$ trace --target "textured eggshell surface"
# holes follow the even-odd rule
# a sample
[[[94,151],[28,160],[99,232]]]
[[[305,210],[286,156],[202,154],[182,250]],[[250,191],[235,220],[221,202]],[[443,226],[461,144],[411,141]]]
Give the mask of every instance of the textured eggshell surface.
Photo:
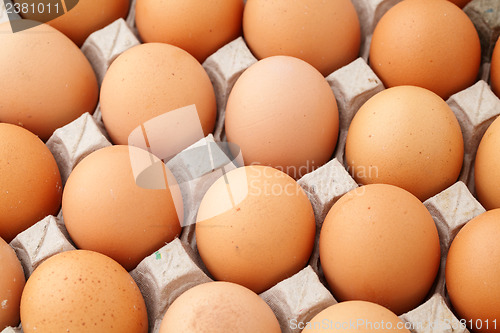
[[[60,173],[54,157],[46,146],[36,135],[21,127],[12,124],[0,123],[0,237],[9,242],[18,234],[31,226],[48,215],[56,215],[60,207],[62,194],[62,183]]]
[[[429,291],[435,279],[440,263],[440,247],[437,229],[430,214],[423,204],[413,194],[392,185],[376,184],[363,186],[349,192],[336,202],[329,212],[323,224],[319,241],[321,263],[329,286],[334,296],[338,301],[355,300],[371,301],[384,306],[399,315],[413,309],[420,304]]]
[[[473,84],[477,77],[481,60],[481,48],[478,34],[472,22],[462,10],[447,0],[405,0],[394,6],[384,15],[375,28],[370,49],[370,66],[387,87],[402,85],[415,85],[431,90],[445,99]]]
[[[198,212],[196,228],[196,236],[199,253],[208,270],[216,279],[240,284],[258,293],[262,292],[304,268],[312,251],[315,233],[315,222],[312,207],[305,193],[293,179],[279,170],[263,166],[248,166],[231,171],[216,181],[205,194]]]
[[[226,282],[210,282],[193,287],[181,295],[168,309],[163,319],[159,333],[175,333],[179,332],[190,333],[214,332],[223,333],[239,332],[244,333],[264,332],[269,333],[281,333],[279,323],[270,307],[256,294],[250,290],[237,284]]]
[[[0,71],[2,75],[0,82],[0,89],[3,93],[0,102],[0,122],[10,123],[22,126],[39,136],[44,141],[48,139],[56,129],[61,127],[76,119],[86,112],[93,113],[97,103],[98,93],[97,79],[88,60],[76,45],[62,33],[46,24],[42,24],[28,30],[12,33],[11,25],[7,22],[0,25]]]
[[[455,183],[460,173],[463,161],[464,151],[463,137],[459,123],[449,106],[437,95],[426,89],[410,86],[399,86],[382,91],[367,101],[359,110],[351,123],[347,137],[345,153],[348,169],[356,181],[362,184],[382,183],[395,185],[407,190],[423,201],[445,189]]]
[[[132,168],[131,158],[142,158],[142,163],[146,164],[150,163],[148,154],[136,155],[131,153],[141,150],[135,147],[119,146],[111,146],[92,153],[79,163],[70,176],[65,187],[62,206],[64,220],[71,238],[79,248],[100,252],[113,258],[128,270],[135,268],[140,261],[180,234],[181,228],[175,205],[174,199],[169,188],[159,189],[149,189],[140,187],[136,182]]]
[[[140,291],[130,274],[121,267],[118,263],[106,256],[95,252],[82,250],[75,250],[58,254],[48,259],[35,270],[26,284],[21,301],[21,319],[24,333],[49,332],[71,332],[148,333],[148,323],[145,303]]]
[[[22,292],[25,285],[25,276],[20,262],[13,249],[0,237],[0,330],[2,330],[8,326],[17,326],[20,319],[20,304]]]

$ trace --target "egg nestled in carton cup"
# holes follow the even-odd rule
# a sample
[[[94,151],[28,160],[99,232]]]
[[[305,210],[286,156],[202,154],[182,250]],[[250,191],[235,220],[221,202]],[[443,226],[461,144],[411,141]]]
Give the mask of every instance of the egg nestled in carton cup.
[[[267,166],[248,166],[241,168],[244,163],[249,164],[245,158],[245,148],[239,149],[239,143],[224,131],[226,102],[236,81],[246,69],[257,62],[241,37],[223,47],[207,58],[203,65],[214,87],[217,104],[217,119],[214,125],[214,137],[205,132],[198,104],[193,105],[185,101],[176,107],[171,106],[175,111],[154,114],[139,120],[125,131],[130,133],[123,143],[129,144],[126,154],[129,158],[125,160],[133,183],[142,190],[170,192],[168,211],[174,214],[183,230],[179,237],[159,248],[150,250],[150,254],[128,273],[121,271],[122,277],[131,282],[131,290],[135,301],[117,302],[124,307],[135,305],[127,309],[106,306],[106,309],[128,314],[128,320],[135,318],[131,313],[142,313],[137,317],[138,331],[144,331],[144,313],[135,284],[141,292],[147,311],[149,330],[153,332],[168,332],[176,327],[179,316],[185,316],[185,321],[180,323],[183,331],[188,331],[186,324],[191,323],[194,327],[192,331],[197,332],[211,324],[220,326],[213,326],[216,331],[257,330],[268,332],[277,331],[275,316],[282,332],[321,331],[330,331],[343,323],[356,322],[358,330],[381,329],[382,322],[391,323],[392,328],[402,331],[423,332],[447,332],[451,329],[460,332],[465,332],[467,326],[477,332],[490,332],[496,323],[494,312],[487,312],[498,308],[494,302],[495,297],[478,299],[478,295],[495,295],[494,289],[485,289],[474,277],[460,276],[453,272],[466,270],[460,254],[474,257],[474,246],[484,242],[489,254],[496,251],[494,242],[486,242],[494,236],[494,221],[471,224],[470,228],[464,229],[464,236],[457,239],[457,244],[452,246],[448,265],[446,259],[451,242],[462,226],[479,214],[478,219],[498,221],[491,213],[482,214],[484,209],[475,198],[476,188],[473,181],[481,178],[480,173],[474,172],[474,160],[478,145],[486,147],[479,150],[486,151],[489,146],[495,147],[495,122],[484,136],[486,130],[500,112],[500,102],[486,82],[481,80],[451,96],[447,102],[457,119],[463,136],[463,165],[459,175],[456,170],[450,173],[451,182],[443,182],[442,187],[422,196],[423,205],[411,194],[401,189],[396,189],[402,192],[391,201],[391,195],[375,195],[373,199],[382,203],[369,203],[364,212],[360,208],[345,210],[345,214],[366,213],[364,219],[353,217],[357,224],[364,220],[368,228],[380,228],[379,232],[351,233],[334,228],[336,224],[354,227],[346,218],[337,219],[345,203],[354,204],[349,201],[349,195],[367,200],[361,193],[374,187],[396,188],[389,185],[367,185],[359,187],[355,183],[371,175],[364,174],[357,168],[349,167],[349,159],[345,155],[351,144],[346,146],[352,119],[363,104],[384,89],[382,82],[362,58],[350,62],[326,77],[335,98],[338,111],[338,143],[331,152],[335,158],[318,164],[297,178],[297,182],[275,167],[286,169],[285,162],[274,163],[274,169]],[[34,272],[33,286],[48,272],[46,268],[61,258],[57,253],[74,249],[77,242],[70,237],[63,220],[64,214],[42,220],[18,235],[11,243],[21,261],[27,278]],[[62,177],[62,183],[66,184],[73,168],[93,152],[118,151],[121,147],[103,148],[110,145],[108,133],[103,130],[99,107],[93,117],[86,113],[73,122],[56,130],[47,143],[57,161]],[[102,73],[97,80],[101,81],[107,68],[120,53],[139,43],[133,32],[134,24],[128,27],[124,20],[119,20],[90,36],[82,47],[96,72]],[[473,18],[480,35],[483,51],[482,78],[490,69],[485,60],[485,44],[488,48],[498,36],[494,21],[483,19],[492,11],[498,13],[498,3],[474,0],[463,10]],[[368,27],[360,20],[362,35],[361,45],[369,45],[370,36],[378,20],[387,9],[399,1],[377,1],[353,0],[359,17],[369,17],[373,26]],[[94,289],[88,293],[79,291],[81,298],[90,295],[82,304],[99,304],[108,300],[104,293],[97,290],[98,284],[91,268],[72,279],[78,287],[87,285]],[[261,255],[251,253],[253,240],[241,237],[258,230],[254,221],[267,221],[260,232],[267,237],[255,237],[260,245],[254,250],[265,250]],[[427,246],[423,252],[403,244],[414,244],[409,240],[418,238],[424,227],[430,229],[425,234],[432,246]],[[214,303],[218,299],[230,307],[232,312],[238,311],[239,321],[227,322],[228,316],[219,317],[216,310],[225,311]],[[495,164],[494,154],[482,153],[475,165],[479,170],[491,170],[491,163]],[[271,195],[259,205],[258,196],[254,196],[256,190],[265,197],[266,188],[277,190],[281,189],[284,208],[271,203],[281,201],[278,196]],[[413,220],[403,218],[410,212],[401,202],[403,197],[411,198],[414,205],[425,218],[417,219],[417,214],[412,214]],[[377,260],[383,260],[393,274],[389,276],[375,276]],[[399,247],[400,251],[400,265],[391,264],[387,255],[380,254]],[[485,278],[496,276],[494,271],[487,272],[486,267],[479,259],[466,259],[470,261],[477,261],[477,268],[471,274],[486,273]],[[293,268],[280,268],[292,251],[300,252],[302,248],[305,254],[293,256],[297,263]],[[374,269],[369,274],[362,266],[362,257],[356,258],[361,253],[379,256],[365,265]],[[280,228],[281,234],[266,228],[278,227],[272,220],[274,215],[276,220],[287,215],[291,225],[283,224]],[[414,295],[414,299],[406,308],[396,306],[394,302],[399,296],[404,297]],[[79,320],[74,330],[88,332],[93,330],[88,325],[94,324],[93,320],[83,321]],[[343,242],[354,243],[342,238],[347,237],[365,239],[350,250],[345,246],[340,246]],[[360,269],[357,280],[347,277],[347,284],[338,281],[353,269]],[[386,214],[391,210],[403,215],[402,222],[390,227],[397,219],[393,216],[384,218],[382,213]],[[136,224],[156,227],[160,226],[149,217],[144,220],[143,215]],[[38,294],[47,292],[52,297],[59,296],[59,290],[47,291],[41,288],[28,288]],[[179,136],[168,136],[179,132],[179,128],[190,129],[180,133],[191,138],[186,141],[175,141]],[[475,302],[487,303],[484,314],[477,314],[479,307],[471,306]],[[105,182],[118,176],[111,170],[109,178],[104,171],[101,186],[106,187]],[[495,56],[492,57],[491,79],[494,90],[495,88]],[[294,88],[292,79],[282,84],[290,86],[290,95],[302,93]],[[270,283],[261,288],[243,280],[253,280],[261,284],[268,278]],[[117,97],[117,103],[123,103],[121,107],[127,107],[127,94]],[[229,273],[231,256],[238,261],[232,263],[242,268]],[[489,6],[482,17],[469,14],[478,13],[478,6]],[[367,292],[367,282],[376,285],[377,281],[386,282],[386,287],[378,285]],[[205,228],[201,243],[197,244],[195,233]],[[113,246],[113,237],[107,237],[107,242],[111,249],[120,249],[123,245]],[[477,290],[472,296],[461,295],[457,290]],[[244,284],[240,287],[227,282],[210,282],[214,278]],[[190,310],[198,308],[204,316],[191,317]],[[388,291],[384,294],[380,291],[398,287],[405,291],[400,293]],[[146,110],[151,110],[160,99],[149,98],[150,105]],[[485,197],[478,188],[478,196],[483,205],[488,205]],[[453,119],[446,116],[453,130],[457,132],[457,126]],[[103,256],[109,267],[117,265],[115,261]],[[184,123],[194,126],[172,128],[172,124]],[[448,147],[452,140],[447,139],[436,139],[447,143],[437,148]],[[104,125],[108,126],[105,103],[103,107]],[[334,263],[344,259],[345,269],[341,269]],[[449,286],[445,286],[445,266],[450,279]],[[254,317],[267,319],[260,322],[258,318],[250,324],[242,324]],[[392,242],[384,239],[391,235],[384,230],[389,230],[395,235]],[[246,306],[237,305],[239,300],[249,298]],[[339,256],[329,266],[328,255]],[[239,216],[245,216],[250,223],[239,223]],[[145,85],[154,81],[154,72],[145,81]],[[254,292],[261,292],[260,297],[268,304],[258,301]],[[34,304],[27,295],[26,310]],[[473,228],[473,225],[486,225],[493,229]],[[280,124],[273,124],[262,133],[274,127],[281,131]],[[268,246],[282,246],[282,253],[278,250],[272,250]],[[257,269],[257,264],[268,265],[270,269]],[[413,170],[413,174],[425,173],[427,169]],[[490,237],[482,241],[477,239],[483,233]],[[231,231],[236,227],[245,229],[244,233]],[[75,296],[71,293],[60,297],[65,300]],[[217,242],[210,241],[210,234],[219,238]],[[83,270],[86,264],[83,260],[77,265]],[[249,268],[243,267],[255,259],[255,264]],[[113,296],[130,297],[117,291]],[[433,130],[429,135],[446,135]],[[416,228],[415,231],[403,231],[404,227]],[[252,325],[269,323],[267,328]],[[252,214],[263,214],[264,218],[252,217]],[[136,230],[131,233],[136,233],[138,240],[142,231]],[[279,269],[284,273],[276,275],[273,269]],[[469,288],[463,285],[468,281],[474,284]],[[454,163],[445,163],[443,167],[453,167]],[[428,213],[433,217],[434,228],[430,222]],[[118,75],[117,82],[128,79]],[[275,241],[277,236],[284,237],[281,242]],[[105,222],[113,224],[112,218],[108,217]],[[91,314],[99,310],[94,306],[93,311],[85,311]],[[68,288],[61,288],[63,293],[70,292]],[[317,323],[330,323],[325,328]],[[132,14],[126,22],[134,22]],[[427,271],[417,267],[433,267]],[[71,320],[85,318],[74,315]],[[379,134],[391,135],[391,131],[383,132]],[[291,190],[292,195],[288,197],[286,189]],[[328,248],[338,246],[338,252]],[[256,170],[260,170],[260,177],[256,177]],[[223,233],[210,230],[220,228]],[[336,241],[327,241],[336,237],[341,237]],[[250,302],[255,302],[255,307],[249,307]],[[284,120],[293,124],[293,118]],[[381,144],[379,149],[387,148],[385,144]],[[122,207],[123,213],[131,207]],[[103,284],[107,278],[100,275]],[[312,253],[307,266],[308,253]],[[259,161],[263,164],[273,164],[266,161]],[[436,232],[439,236],[439,247],[437,243]],[[44,260],[53,255],[54,260]],[[158,65],[158,71],[166,67]],[[14,329],[6,327],[6,333]],[[237,127],[233,133],[240,134]],[[135,281],[131,281],[127,275],[132,276]],[[96,321],[100,317],[91,315]],[[132,331],[133,324],[126,329]],[[69,251],[68,257],[76,252]],[[86,250],[79,250],[75,253],[82,253]],[[382,304],[385,308],[370,302]],[[491,284],[497,283],[492,277]],[[255,121],[256,125],[266,125]],[[364,299],[354,301],[349,298]],[[26,314],[24,318],[34,318]],[[24,331],[32,329],[28,325]],[[335,305],[336,299],[342,302]],[[269,308],[275,313],[272,317]],[[441,155],[437,153],[436,162]],[[404,274],[412,275],[406,279]],[[35,315],[43,312],[33,311]],[[403,265],[409,265],[405,271]],[[38,325],[38,331],[44,330]],[[272,115],[268,112],[263,117]],[[309,136],[304,133],[304,140]],[[121,228],[116,228],[117,235]],[[421,245],[422,241],[413,242]],[[237,107],[246,104],[238,103]],[[325,220],[325,228],[321,227]],[[59,276],[64,280],[67,276]],[[246,94],[252,93],[246,89]],[[406,140],[401,138],[401,144]],[[213,228],[207,228],[211,223]],[[247,269],[247,274],[241,274]],[[400,317],[396,318],[395,311]],[[279,263],[278,267],[272,263]],[[314,229],[313,218],[316,224]],[[256,0],[252,5],[258,4]],[[154,117],[159,117],[149,122]]]

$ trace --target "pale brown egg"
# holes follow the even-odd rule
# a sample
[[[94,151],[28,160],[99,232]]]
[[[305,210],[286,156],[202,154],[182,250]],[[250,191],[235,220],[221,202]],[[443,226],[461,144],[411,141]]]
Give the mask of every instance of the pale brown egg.
[[[321,230],[319,244],[321,264],[330,288],[337,301],[354,300],[364,300],[382,305],[399,315],[417,307],[428,293],[435,279],[440,263],[440,245],[437,229],[431,216],[424,205],[412,194],[395,186],[383,184],[361,186],[347,193],[336,202],[328,213]]]
[[[161,42],[178,46],[191,54],[201,63],[210,55],[226,44],[240,36],[244,3],[243,0],[167,0],[163,1],[151,0],[138,0],[136,6],[136,23],[139,34],[144,42]]]
[[[0,123],[0,237],[9,242],[18,234],[31,226],[48,215],[56,215],[60,207],[62,192],[62,183],[58,167],[52,154],[42,141],[36,135],[21,127],[10,124]]]
[[[86,112],[92,113],[97,103],[98,93],[97,81],[91,65],[77,46],[68,38],[56,29],[44,24],[20,32],[12,33],[9,22],[7,22],[0,25],[0,89],[3,93],[0,102],[0,122],[16,124],[26,128],[37,135],[45,141],[51,136],[54,130],[67,124]]]
[[[32,7],[33,0],[13,0],[13,3],[21,5],[21,9],[24,4],[29,4],[24,14],[21,10],[22,17],[36,21],[40,21],[45,22],[63,33],[71,39],[74,43],[80,47],[91,33],[103,28],[118,19],[123,18],[127,15],[129,7],[129,0],[86,0],[72,1],[67,3],[63,2],[65,6],[56,7],[54,2],[50,2],[52,7],[46,5],[42,7],[37,3]],[[54,19],[47,22],[48,14],[43,12],[49,11],[49,7],[54,12],[59,10],[61,15]],[[38,9],[43,8],[43,11]]]
[[[457,180],[462,166],[464,150],[463,138],[459,123],[449,106],[437,95],[426,89],[410,86],[399,86],[382,91],[371,98],[359,109],[349,128],[345,151],[348,170],[358,183],[364,184],[381,183],[396,185],[405,189],[423,201],[449,187]]]
[[[8,326],[17,326],[20,319],[20,304],[22,292],[25,285],[25,276],[20,262],[13,249],[0,237],[0,330],[2,330]]]
[[[184,50],[171,45],[159,43],[149,43],[140,45],[132,48],[122,54],[112,63],[105,76],[102,84],[100,100],[103,120],[106,128],[114,144],[128,144],[128,139],[133,130],[142,125],[147,121],[171,111],[194,104],[197,110],[204,134],[207,135],[213,131],[216,118],[216,105],[213,87],[207,74],[197,60]]]
[[[182,210],[182,202],[172,195],[170,188],[158,189],[147,189],[138,186],[132,169],[131,158],[138,159],[133,163],[146,165],[150,164],[151,155],[134,153],[140,148],[121,146],[111,146],[92,153],[79,163],[70,175],[64,189],[62,206],[64,221],[71,238],[78,248],[100,252],[114,259],[128,270],[133,269],[141,260],[178,236],[181,230],[177,209]]]
[[[472,22],[460,8],[446,0],[405,0],[392,7],[381,19],[375,29],[371,43],[369,63],[371,67],[387,88],[402,85],[414,85],[429,89],[445,99],[473,84],[477,77],[481,60],[481,49],[478,34]]]
[[[148,333],[148,321],[145,303],[139,288],[128,272],[116,262],[107,256],[92,251],[76,250],[54,255],[38,266],[28,280],[24,289],[21,300],[21,321],[24,333],[53,332],[61,332],[84,333],[92,332],[121,333]]]
[[[500,316],[500,260],[500,244],[498,240],[500,236],[500,208],[483,213],[471,220],[462,228],[453,241],[450,247],[446,264],[446,284],[448,293],[454,309],[460,318],[466,319],[468,327],[474,332],[482,332],[486,333],[499,332],[498,320]]]
[[[245,165],[258,164],[268,165],[283,171],[296,179],[320,167],[329,160],[335,148],[338,134],[339,118],[337,106],[334,94],[326,80],[314,67],[299,59],[287,56],[275,56],[259,61],[244,72],[235,84],[230,94],[226,109],[225,128],[228,141],[240,146]]]
[[[209,189],[202,200],[197,216],[196,233],[197,246],[201,257],[209,271],[216,279],[240,284],[258,293],[262,292],[304,268],[311,254],[315,236],[315,221],[312,207],[305,193],[293,179],[281,171],[265,166],[247,166],[230,171],[214,183]]]
[[[496,208],[500,208],[500,123],[500,118],[497,118],[490,126],[485,133],[479,145],[476,156],[475,165],[475,185],[478,199],[484,207],[488,210]]]
[[[319,313],[307,322],[298,322],[297,324],[291,323],[299,328],[304,328],[303,333],[312,332],[331,332],[335,331],[359,333],[394,332],[411,333],[406,327],[408,326],[391,311],[377,304],[364,301],[346,301],[330,306]]]
[[[496,95],[500,98],[500,38],[499,38],[495,46],[491,61],[491,68],[490,75],[491,85],[492,89]]]
[[[247,333],[263,332],[270,333],[281,333],[280,325],[272,310],[263,299],[250,290],[237,284],[226,282],[210,282],[193,287],[178,297],[168,309],[162,321],[159,333],[198,333],[203,332],[232,333],[236,332]]]
[[[276,0],[272,1],[262,0],[248,0],[244,9],[243,25],[244,37],[254,55],[260,59],[277,55],[293,56],[306,61],[315,67],[325,76],[355,60],[359,53],[360,45],[360,25],[356,11],[350,0],[325,1],[321,0]]]

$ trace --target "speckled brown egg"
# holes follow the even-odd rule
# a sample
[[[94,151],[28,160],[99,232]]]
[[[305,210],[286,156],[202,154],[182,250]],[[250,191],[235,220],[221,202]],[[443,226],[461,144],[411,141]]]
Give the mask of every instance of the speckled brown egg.
[[[412,86],[399,86],[382,91],[371,98],[361,107],[351,122],[347,136],[345,154],[349,172],[358,183],[365,184],[382,183],[395,185],[405,189],[423,201],[452,185],[458,178],[463,163],[464,146],[461,128],[454,114],[445,101],[429,90]]]
[[[58,254],[48,259],[37,267],[26,283],[21,300],[21,322],[25,333],[52,332],[61,332],[84,333],[92,332],[123,333],[148,333],[148,321],[145,303],[141,293],[132,277],[118,263],[106,256],[95,252],[82,250],[76,250]]]
[[[133,154],[140,148],[123,146],[111,146],[92,153],[79,163],[70,175],[64,189],[62,205],[64,221],[71,238],[78,248],[100,252],[114,259],[128,270],[132,269],[144,258],[160,248],[180,234],[181,228],[177,210],[182,211],[182,201],[172,195],[169,187],[156,189],[143,188],[138,185],[133,171],[131,158],[135,159],[134,163],[149,165],[151,156],[147,154]]]
[[[481,60],[481,49],[478,34],[472,22],[462,10],[447,0],[405,0],[392,7],[381,19],[375,28],[372,39],[369,58],[370,66],[387,88],[402,85],[414,85],[429,89],[445,99],[458,92],[472,85],[477,77]]]
[[[37,136],[25,129],[15,125],[0,123],[0,237],[9,242],[18,234],[31,226],[48,215],[57,215],[61,203],[62,189],[62,182],[58,167],[53,156],[47,147]]]
[[[500,282],[498,278],[500,274],[500,245],[498,241],[500,234],[500,209],[495,209],[481,214],[470,221],[462,228],[453,241],[450,247],[446,264],[446,286],[453,307],[459,317],[466,319],[468,328],[477,333],[485,333],[500,332],[498,321],[500,317]]]
[[[276,0],[272,1],[262,0],[248,0],[245,7],[243,22],[244,37],[253,53],[259,60],[270,56],[283,55],[296,57],[306,61],[315,67],[325,76],[356,59],[360,48],[360,25],[356,11],[350,0],[325,1],[321,0]]]
[[[20,319],[20,306],[21,296],[25,283],[25,276],[20,262],[13,249],[0,237],[0,330],[2,330],[8,326],[17,326]]]
[[[334,296],[338,301],[355,300],[364,300],[379,304],[400,315],[417,307],[428,293],[439,269],[441,256],[438,232],[431,215],[424,205],[412,194],[395,186],[383,184],[361,186],[347,193],[336,202],[328,213],[322,227],[319,242],[320,260],[328,284]]]
[[[186,51],[171,45],[159,43],[149,43],[136,46],[121,54],[112,64],[105,75],[101,88],[101,107],[103,122],[114,144],[128,144],[128,139],[133,130],[142,125],[147,121],[171,111],[194,104],[198,112],[199,120],[195,120],[201,125],[204,135],[211,133],[214,127],[216,118],[216,106],[214,90],[208,75],[198,61]],[[184,133],[190,132],[185,128]],[[200,138],[196,138],[192,144]],[[183,132],[182,128],[178,131]]]
[[[80,50],[72,41],[59,31],[45,24],[39,25],[28,30],[12,33],[10,24],[7,22],[0,25],[0,90],[2,94],[0,101],[0,122],[10,123],[22,126],[39,136],[45,142],[52,134],[54,130],[69,123],[86,112],[93,113],[97,103],[98,93],[98,87],[95,74],[88,60]]]
[[[210,282],[193,287],[178,297],[168,309],[161,323],[159,333],[198,333],[203,332],[232,333],[236,332],[243,333],[253,333],[257,332],[276,333],[281,333],[280,325],[273,312],[263,299],[250,290],[237,284],[226,282]]]
[[[247,166],[230,171],[212,185],[203,198],[197,215],[196,232],[197,246],[201,257],[209,271],[216,279],[240,284],[258,293],[262,292],[304,268],[312,252],[316,229],[314,215],[311,204],[306,195],[297,182],[283,172],[267,166]]]

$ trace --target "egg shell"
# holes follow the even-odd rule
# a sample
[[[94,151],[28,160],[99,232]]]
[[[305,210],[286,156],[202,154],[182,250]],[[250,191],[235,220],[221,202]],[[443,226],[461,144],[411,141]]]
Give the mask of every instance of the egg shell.
[[[109,256],[117,261],[128,270],[133,269],[144,258],[180,234],[181,228],[174,200],[177,200],[170,188],[158,189],[149,189],[138,186],[132,168],[132,163],[143,163],[149,166],[150,157],[147,153],[140,155],[134,153],[142,151],[138,148],[123,146],[112,146],[97,150],[79,163],[70,175],[64,190],[62,207],[65,224],[72,239],[78,248],[96,251]],[[133,162],[132,159],[141,159]]]
[[[432,304],[426,307],[421,306],[412,311],[413,312],[422,313],[422,316],[418,318],[425,318],[431,320],[444,313],[445,312],[441,312],[444,306],[447,310],[447,306],[439,303],[441,307],[436,307]],[[472,95],[466,102],[471,104],[476,103],[476,96],[477,98],[477,107],[479,110],[484,109],[485,105],[481,103],[482,98],[476,94]],[[389,2],[386,1],[374,1],[369,4],[374,6],[368,11],[375,13],[380,13],[381,7]],[[453,212],[449,207],[445,206],[443,212],[443,213],[452,214]],[[233,60],[238,61],[240,60],[238,56],[228,58],[226,63],[230,63],[230,59],[232,62]],[[0,21],[2,21],[2,10],[3,6],[0,3]],[[283,332],[296,332],[287,327]],[[442,199],[447,199],[443,202],[449,202],[448,194]],[[457,207],[462,207],[462,201],[457,202]],[[18,329],[11,329],[7,332],[18,332]],[[427,332],[424,330],[416,329],[415,332]],[[442,332],[446,332],[449,328],[443,328]],[[442,317],[447,319],[451,318],[446,313],[446,317]],[[465,332],[459,329],[455,332]],[[474,109],[471,115],[473,116],[476,109]],[[416,323],[421,323],[422,321],[417,320]],[[486,13],[486,11],[480,11],[480,13]],[[436,330],[432,332],[438,332],[437,328]],[[284,304],[280,305],[284,307]],[[353,75],[357,74],[351,73]],[[452,316],[454,314],[449,314]],[[286,321],[287,325],[289,323]]]
[[[365,184],[382,183],[396,185],[409,191],[423,201],[452,185],[457,180],[463,163],[464,147],[462,134],[459,123],[448,105],[437,95],[426,89],[410,86],[399,86],[382,91],[371,98],[359,109],[351,123],[347,136],[345,154],[349,171],[359,183]]]
[[[141,39],[145,42],[161,42],[178,46],[191,54],[201,63],[210,55],[229,42],[241,35],[243,10],[244,4],[242,0],[206,0],[201,2],[197,0],[168,0],[164,1],[148,0],[138,0],[136,6],[135,20]]]
[[[490,126],[482,138],[477,151],[475,163],[475,182],[478,199],[487,210],[500,208],[500,122],[500,118],[497,118]]]
[[[494,49],[491,60],[491,69],[490,76],[492,89],[495,93],[500,99],[500,38],[499,38]]]
[[[356,11],[350,0],[323,1],[319,0],[298,0],[294,1],[284,0],[267,1],[263,0],[248,0],[245,7],[243,21],[244,36],[254,55],[259,59],[279,55],[285,55],[299,58],[311,64],[325,76],[356,59],[359,53],[360,45],[360,25]]]
[[[158,333],[167,333],[182,332],[189,333],[214,332],[226,333],[234,332],[249,333],[258,332],[281,333],[279,323],[271,309],[259,296],[250,290],[237,284],[226,282],[209,282],[193,287],[184,293],[170,306],[165,315]]]
[[[101,88],[101,111],[104,124],[114,144],[128,144],[128,139],[132,131],[147,121],[170,111],[194,104],[196,106],[201,126],[205,135],[213,131],[216,117],[216,105],[213,87],[208,76],[201,65],[187,52],[175,46],[159,43],[149,43],[136,46],[124,52],[112,64],[105,75]],[[196,137],[191,143],[195,142],[200,138]]]
[[[311,205],[304,192],[292,178],[280,171],[270,167],[260,166],[249,166],[230,171],[216,181],[208,190],[203,198],[198,212],[196,228],[197,246],[201,257],[208,270],[216,279],[240,284],[258,293],[262,292],[284,279],[293,275],[305,267],[313,247],[315,231],[314,214]]]
[[[42,140],[46,141],[56,129],[71,122],[87,111],[92,114],[97,103],[98,93],[97,81],[94,73],[88,61],[76,45],[64,35],[48,25],[42,24],[28,30],[12,33],[9,23],[2,23],[0,27],[0,70],[2,77],[0,88],[4,93],[0,101],[0,121],[22,126],[39,136]]]
[[[24,333],[41,332],[107,332],[111,333],[116,332],[144,333],[148,332],[148,323],[145,302],[136,284],[130,275],[118,263],[106,256],[95,252],[82,250],[76,250],[58,254],[48,259],[38,267],[27,281],[21,300],[21,319]]]
[[[440,263],[440,249],[438,233],[432,217],[423,204],[412,194],[396,186],[380,184],[362,186],[349,192],[335,203],[326,217],[321,232],[319,243],[321,263],[329,286],[337,300],[364,300],[374,302],[382,305],[399,315],[419,305],[430,290],[436,276]]]
[[[2,330],[8,326],[15,326],[19,323],[20,317],[20,306],[21,296],[25,283],[25,279],[22,266],[13,249],[0,237],[0,330]]]
[[[411,333],[408,329],[404,328],[404,322],[400,319],[391,311],[377,304],[363,301],[348,301],[333,305],[323,310],[309,321],[305,323],[301,323],[305,329],[301,332],[305,333],[310,332],[329,332],[336,330],[347,332],[357,332],[361,333],[376,332],[400,332]]]
[[[377,25],[373,34],[370,51],[370,65],[387,88],[402,85],[414,85],[429,89],[445,99],[473,84],[477,78],[481,61],[481,47],[478,34],[472,22],[460,8],[446,0],[405,0],[392,7],[381,19]]]
[[[448,255],[446,266],[446,284],[448,293],[455,311],[470,324],[469,320],[473,323],[472,332],[499,332],[500,330],[494,323],[500,316],[500,282],[498,278],[500,274],[500,247],[498,241],[500,234],[500,208],[485,212],[469,221],[461,230],[452,242]]]
[[[45,22],[63,33],[71,39],[74,43],[80,47],[88,36],[95,31],[101,29],[121,17],[126,17],[129,7],[129,0],[111,0],[106,1],[96,0],[79,0],[77,1],[68,2],[65,7],[71,6],[69,11],[65,12],[61,9],[62,15],[52,20],[48,21],[44,20],[44,15],[37,10],[34,13],[31,9],[26,13],[22,13],[22,18]],[[34,2],[30,0],[13,0],[13,3],[21,5],[26,4],[30,5]]]
[[[12,124],[0,123],[0,237],[9,242],[19,233],[31,226],[46,216],[52,214],[56,214],[60,207],[62,192],[62,181],[57,165],[52,154],[40,139],[32,133],[21,127]]]
[[[246,165],[258,164],[269,165],[282,171],[296,179],[327,162],[330,158],[335,148],[338,136],[339,118],[335,97],[326,80],[314,67],[299,59],[287,56],[273,56],[260,61],[248,68],[235,83],[227,102],[225,124],[227,141],[239,145]]]

